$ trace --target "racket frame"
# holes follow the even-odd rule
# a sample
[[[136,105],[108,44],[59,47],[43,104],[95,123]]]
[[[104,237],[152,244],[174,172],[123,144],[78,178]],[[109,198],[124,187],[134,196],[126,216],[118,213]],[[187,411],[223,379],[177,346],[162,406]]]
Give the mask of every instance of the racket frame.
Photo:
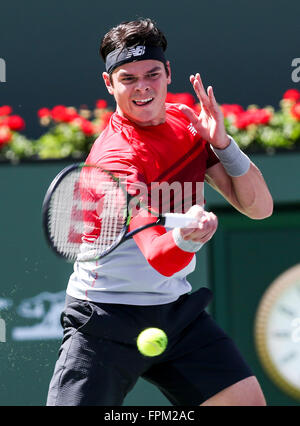
[[[129,233],[127,232],[129,227],[131,216],[128,208],[130,201],[134,197],[129,194],[123,186],[118,178],[115,177],[110,171],[106,170],[99,166],[95,165],[90,165],[83,162],[79,163],[75,163],[67,166],[58,173],[49,186],[44,198],[42,206],[42,226],[45,238],[48,244],[55,254],[64,259],[74,263],[74,260],[68,258],[60,251],[57,248],[53,241],[48,224],[50,205],[52,196],[61,182],[68,174],[77,169],[81,169],[84,167],[96,167],[108,174],[113,180],[117,181],[127,200],[127,212],[126,221],[118,237],[112,245],[102,252],[99,256],[94,258],[93,260],[97,260],[104,257],[110,253],[119,245],[124,241],[131,238],[132,236],[146,228],[164,223],[164,218],[158,217],[157,221],[152,224],[148,224],[136,230],[134,230]]]
[[[127,203],[127,214],[125,223],[121,231],[113,244],[105,250],[99,256],[92,259],[79,260],[83,262],[88,261],[95,261],[106,256],[114,250],[119,245],[123,242],[131,238],[136,234],[151,227],[159,225],[164,226],[167,217],[157,215],[157,213],[152,212],[149,207],[145,206],[140,202],[141,207],[156,216],[157,216],[157,220],[152,223],[149,223],[130,232],[128,230],[131,218],[131,214],[128,208],[130,204],[130,200],[135,197],[128,193],[118,178],[111,172],[102,168],[101,166],[93,165],[82,162],[72,164],[66,167],[58,173],[51,183],[45,195],[42,207],[42,225],[45,237],[48,244],[55,254],[73,263],[76,259],[70,259],[60,251],[56,247],[51,236],[49,226],[48,227],[50,205],[52,196],[63,179],[74,170],[83,168],[84,167],[95,167],[106,173],[115,181],[116,181],[126,197]]]
[[[51,199],[53,194],[60,183],[64,178],[67,175],[72,171],[80,167],[81,163],[76,163],[78,164],[73,164],[66,167],[58,173],[51,183],[45,195],[42,206],[42,225],[45,237],[48,244],[56,254],[60,257],[67,258],[59,251],[58,251],[51,237],[49,228],[48,223],[49,215],[49,211]]]

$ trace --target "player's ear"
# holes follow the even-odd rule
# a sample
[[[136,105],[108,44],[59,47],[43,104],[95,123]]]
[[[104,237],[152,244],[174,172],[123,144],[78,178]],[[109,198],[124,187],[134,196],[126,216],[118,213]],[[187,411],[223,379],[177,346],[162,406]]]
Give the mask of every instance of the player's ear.
[[[108,73],[107,72],[103,72],[102,75],[105,85],[109,93],[109,94],[113,95],[114,93],[114,91],[112,79]]]
[[[166,67],[168,71],[167,78],[167,83],[168,85],[171,84],[171,70],[170,63],[168,60],[166,63]]]

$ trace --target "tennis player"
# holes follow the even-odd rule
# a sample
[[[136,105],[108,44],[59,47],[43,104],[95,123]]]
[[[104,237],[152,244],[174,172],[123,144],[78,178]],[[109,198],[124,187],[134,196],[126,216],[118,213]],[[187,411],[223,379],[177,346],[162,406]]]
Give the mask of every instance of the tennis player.
[[[126,176],[128,188],[143,185],[149,188],[152,182],[171,186],[178,182],[182,188],[185,212],[195,217],[197,224],[192,228],[168,230],[161,226],[155,226],[139,233],[102,259],[94,262],[76,262],[67,287],[66,305],[61,320],[64,330],[64,336],[48,393],[47,405],[122,405],[124,399],[140,377],[156,385],[173,405],[266,405],[260,385],[234,343],[205,310],[212,297],[211,291],[204,286],[193,293],[186,276],[195,270],[196,254],[213,236],[217,228],[217,218],[214,213],[205,211],[203,190],[204,180],[218,191],[240,212],[253,219],[262,219],[271,215],[273,207],[272,198],[260,171],[239,148],[231,136],[226,134],[222,113],[216,101],[212,87],[205,91],[199,73],[189,78],[201,105],[200,116],[186,105],[165,103],[168,87],[171,82],[171,66],[165,55],[167,44],[165,36],[150,19],[140,19],[135,21],[123,23],[111,29],[104,37],[101,43],[100,52],[106,67],[103,77],[107,90],[116,100],[116,109],[107,127],[95,142],[86,161],[91,164],[100,164],[111,171]],[[159,327],[167,333],[169,341],[166,351],[157,357],[146,357],[137,352],[136,341],[138,334],[147,327]],[[156,218],[136,213],[129,227],[133,229]],[[183,205],[173,196],[169,201],[168,209],[173,212]],[[167,203],[163,200],[153,208],[164,210]]]

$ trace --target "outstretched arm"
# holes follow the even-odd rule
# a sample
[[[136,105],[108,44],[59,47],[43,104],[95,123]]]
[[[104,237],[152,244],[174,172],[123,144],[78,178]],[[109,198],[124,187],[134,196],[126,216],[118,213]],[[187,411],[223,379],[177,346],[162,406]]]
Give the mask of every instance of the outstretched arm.
[[[200,74],[190,76],[190,80],[201,105],[201,111],[198,117],[191,108],[184,105],[181,106],[181,111],[186,115],[200,135],[211,144],[221,162],[208,169],[206,175],[206,181],[219,192],[238,210],[252,219],[262,219],[271,215],[273,210],[273,201],[271,195],[260,171],[248,158],[245,154],[241,152],[235,143],[226,133],[222,111],[217,103],[211,86],[209,86],[206,93],[202,83]]]

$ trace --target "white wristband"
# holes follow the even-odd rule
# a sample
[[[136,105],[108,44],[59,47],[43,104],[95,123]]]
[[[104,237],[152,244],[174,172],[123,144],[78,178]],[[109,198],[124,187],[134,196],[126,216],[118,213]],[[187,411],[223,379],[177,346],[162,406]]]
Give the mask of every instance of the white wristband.
[[[175,243],[178,247],[184,251],[189,252],[196,252],[201,249],[201,248],[204,244],[205,243],[190,241],[192,240],[184,240],[181,235],[180,230],[180,228],[174,228],[172,232],[173,238]]]
[[[230,142],[229,146],[224,149],[219,149],[212,147],[213,150],[223,165],[228,175],[232,177],[238,177],[244,175],[248,171],[250,167],[250,163],[251,163],[249,158],[246,154],[242,152],[237,144],[229,134]]]

